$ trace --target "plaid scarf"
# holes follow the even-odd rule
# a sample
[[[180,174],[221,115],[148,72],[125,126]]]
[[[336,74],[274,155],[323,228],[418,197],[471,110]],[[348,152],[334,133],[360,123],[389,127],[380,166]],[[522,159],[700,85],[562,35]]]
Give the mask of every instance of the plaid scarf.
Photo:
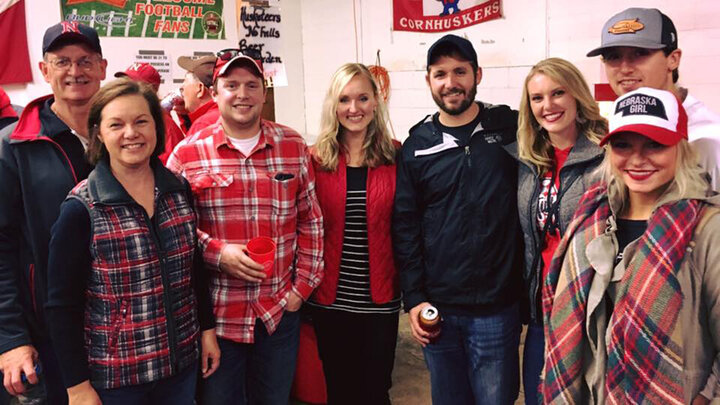
[[[618,286],[618,298],[610,322],[610,342],[608,352],[605,389],[608,403],[683,403],[683,352],[680,325],[677,321],[682,307],[683,295],[676,275],[699,218],[700,204],[699,200],[681,200],[663,205],[654,211]],[[597,184],[586,192],[573,219],[556,252],[542,292],[546,342],[545,376],[541,389],[544,403],[584,403],[588,401],[583,376],[583,342],[586,338],[586,311],[588,294],[596,271],[591,267],[584,250],[592,240],[606,232],[610,211],[606,184]]]

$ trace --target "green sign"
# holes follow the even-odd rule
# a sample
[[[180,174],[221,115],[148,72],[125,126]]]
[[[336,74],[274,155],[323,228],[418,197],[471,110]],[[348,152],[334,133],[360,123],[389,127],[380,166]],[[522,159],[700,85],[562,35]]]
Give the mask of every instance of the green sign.
[[[182,38],[187,39],[225,39],[225,25],[222,18],[223,0],[60,0],[63,19],[69,21],[75,21],[91,26],[97,30],[100,36],[116,37]]]

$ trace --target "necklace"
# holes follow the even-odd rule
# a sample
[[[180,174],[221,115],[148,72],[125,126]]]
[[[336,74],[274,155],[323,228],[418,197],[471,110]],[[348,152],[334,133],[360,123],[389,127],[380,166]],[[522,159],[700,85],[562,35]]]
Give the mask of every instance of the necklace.
[[[59,110],[56,106],[56,103],[52,103],[50,107],[53,113],[64,123],[68,126],[72,133],[80,138],[84,138],[87,142],[88,137],[79,131],[74,127],[74,121],[62,115]]]

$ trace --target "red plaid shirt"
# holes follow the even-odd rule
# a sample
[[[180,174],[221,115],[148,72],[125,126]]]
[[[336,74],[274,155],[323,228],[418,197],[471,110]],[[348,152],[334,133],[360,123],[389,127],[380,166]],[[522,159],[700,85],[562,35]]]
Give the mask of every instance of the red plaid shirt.
[[[261,119],[261,135],[259,141],[247,158],[229,142],[220,123],[212,125],[182,141],[167,160],[168,168],[183,175],[192,187],[198,219],[199,242],[204,251],[206,266],[211,269],[210,286],[217,322],[217,334],[224,338],[243,343],[253,343],[255,319],[260,317],[269,333],[273,333],[280,321],[291,290],[306,300],[322,279],[322,258],[323,228],[321,211],[315,194],[314,173],[307,148],[301,136],[290,128]],[[227,243],[245,244],[255,236],[270,236],[277,245],[273,274],[259,283],[250,283],[228,275],[219,269],[221,251]]]

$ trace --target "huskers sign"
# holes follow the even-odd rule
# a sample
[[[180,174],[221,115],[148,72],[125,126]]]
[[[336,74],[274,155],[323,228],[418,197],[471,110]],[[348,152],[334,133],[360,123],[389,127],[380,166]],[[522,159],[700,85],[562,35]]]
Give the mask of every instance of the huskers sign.
[[[459,29],[490,20],[501,18],[501,0],[393,0],[393,12],[394,30],[401,31],[432,32],[441,32]]]

